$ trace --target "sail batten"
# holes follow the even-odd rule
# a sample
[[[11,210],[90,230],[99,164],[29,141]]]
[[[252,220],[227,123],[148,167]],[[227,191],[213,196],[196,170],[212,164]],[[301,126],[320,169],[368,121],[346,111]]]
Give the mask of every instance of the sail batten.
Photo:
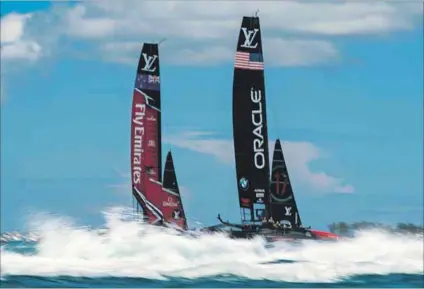
[[[233,135],[239,204],[241,208],[242,221],[260,221],[265,214],[269,196],[269,173],[268,140],[265,91],[264,68],[260,25],[258,17],[243,17],[238,40],[235,58],[233,88]]]

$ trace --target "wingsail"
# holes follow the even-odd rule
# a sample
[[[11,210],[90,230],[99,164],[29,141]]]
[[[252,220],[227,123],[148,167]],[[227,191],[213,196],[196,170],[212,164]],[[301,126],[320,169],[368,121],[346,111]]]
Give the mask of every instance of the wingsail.
[[[158,44],[144,43],[139,60],[133,94],[132,107],[131,130],[131,168],[132,192],[138,203],[142,208],[145,217],[149,223],[155,223],[159,221],[161,217],[160,203],[163,197],[163,193],[161,187],[157,183],[161,181],[161,127],[160,94],[160,73]]]
[[[241,209],[242,221],[254,222],[261,220],[266,213],[269,197],[269,173],[268,140],[265,90],[264,69],[260,23],[258,17],[243,17],[238,40],[235,61],[233,85],[233,133],[236,171],[240,205]]]
[[[169,151],[167,155],[165,165],[163,179],[163,186],[165,194],[165,199],[163,202],[163,213],[165,221],[176,224],[180,228],[184,230],[188,229],[187,223],[180,193],[176,175],[175,170],[174,164],[171,151]]]
[[[280,140],[276,139],[273,155],[270,194],[270,210],[271,216],[275,222],[279,222],[288,226],[286,227],[297,228],[302,225],[293,190],[290,180],[281,144]]]

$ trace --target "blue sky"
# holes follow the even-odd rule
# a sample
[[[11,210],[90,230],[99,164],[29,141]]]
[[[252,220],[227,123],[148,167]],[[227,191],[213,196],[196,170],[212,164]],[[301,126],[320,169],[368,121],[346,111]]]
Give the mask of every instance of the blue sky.
[[[143,41],[158,41],[164,37],[168,38],[161,46],[161,56],[164,150],[172,149],[179,182],[182,188],[184,205],[191,225],[195,219],[208,224],[215,223],[217,213],[233,221],[239,220],[236,180],[232,152],[231,98],[234,49],[241,18],[259,8],[263,30],[266,86],[270,140],[282,139],[302,221],[319,229],[334,221],[422,222],[423,216],[423,38],[421,4],[375,3],[337,3],[253,2],[222,2],[220,9],[208,2],[145,2],[93,1],[78,4],[39,2],[2,2],[1,129],[1,231],[24,229],[31,212],[47,212],[74,217],[82,224],[99,225],[102,221],[100,211],[109,206],[122,205],[131,206],[129,146],[131,98],[137,60]],[[316,15],[317,8],[324,13]]]

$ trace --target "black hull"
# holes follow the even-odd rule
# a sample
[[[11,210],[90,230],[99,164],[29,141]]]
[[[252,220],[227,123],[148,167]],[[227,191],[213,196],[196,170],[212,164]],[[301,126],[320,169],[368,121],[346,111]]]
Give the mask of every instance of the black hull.
[[[239,229],[235,229],[231,226],[219,225],[208,227],[201,229],[202,232],[209,233],[223,233],[227,234],[230,238],[235,239],[250,239],[258,237],[264,237],[268,242],[281,241],[288,241],[311,240],[324,240],[329,241],[335,239],[325,238],[321,237],[309,230],[304,228],[290,229],[285,229],[281,228],[277,229],[261,228],[257,227],[255,228]]]

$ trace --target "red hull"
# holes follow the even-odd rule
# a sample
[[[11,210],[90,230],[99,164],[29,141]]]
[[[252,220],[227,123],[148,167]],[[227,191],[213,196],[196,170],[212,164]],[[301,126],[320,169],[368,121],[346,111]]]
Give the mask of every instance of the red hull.
[[[341,237],[336,234],[329,232],[322,231],[318,230],[311,229],[310,231],[315,234],[318,238],[319,239],[327,239],[336,240],[341,239],[339,238]]]

